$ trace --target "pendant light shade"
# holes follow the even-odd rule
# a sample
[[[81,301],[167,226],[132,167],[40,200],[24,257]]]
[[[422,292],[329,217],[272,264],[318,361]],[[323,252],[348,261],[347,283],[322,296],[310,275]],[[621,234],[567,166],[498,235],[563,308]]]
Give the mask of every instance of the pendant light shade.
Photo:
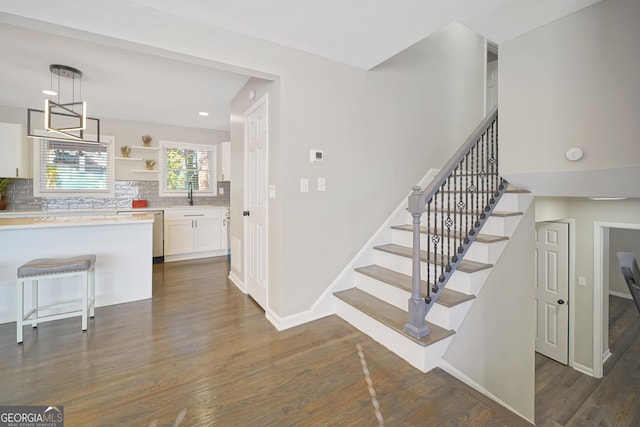
[[[99,142],[99,120],[87,116],[86,102],[82,100],[82,71],[67,65],[53,64],[49,67],[51,75],[51,85],[50,90],[46,91],[51,97],[45,100],[44,110],[28,109],[28,136],[34,138],[44,138],[70,140],[80,140],[90,142]]]

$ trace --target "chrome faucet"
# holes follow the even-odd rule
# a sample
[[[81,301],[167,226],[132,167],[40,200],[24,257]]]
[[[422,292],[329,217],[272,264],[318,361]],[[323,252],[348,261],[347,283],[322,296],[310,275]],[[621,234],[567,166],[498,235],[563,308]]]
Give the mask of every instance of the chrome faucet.
[[[191,206],[193,206],[193,192],[192,183],[190,180],[187,184],[187,189],[188,191],[187,196],[188,204]]]

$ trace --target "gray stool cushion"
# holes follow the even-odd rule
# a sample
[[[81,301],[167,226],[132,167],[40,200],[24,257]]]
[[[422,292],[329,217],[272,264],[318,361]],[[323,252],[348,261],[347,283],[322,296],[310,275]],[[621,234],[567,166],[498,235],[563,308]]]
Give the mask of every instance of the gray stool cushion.
[[[89,254],[65,258],[42,258],[32,260],[18,267],[17,273],[17,277],[20,278],[45,275],[89,270],[96,263],[96,255]]]

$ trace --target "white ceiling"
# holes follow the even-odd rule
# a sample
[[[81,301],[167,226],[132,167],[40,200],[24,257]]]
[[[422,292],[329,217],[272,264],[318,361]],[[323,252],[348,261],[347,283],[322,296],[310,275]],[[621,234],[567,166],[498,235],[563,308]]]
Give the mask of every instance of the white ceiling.
[[[81,69],[84,73],[83,96],[87,101],[90,115],[216,129],[229,129],[229,102],[249,77],[217,69],[208,66],[124,49],[20,28],[26,22],[48,23],[89,32],[107,22],[118,22],[119,17],[131,15],[155,20],[143,24],[162,27],[164,18],[179,18],[183,22],[225,30],[224,34],[249,36],[307,52],[366,70],[375,66],[453,21],[457,20],[498,44],[595,3],[600,0],[280,0],[273,2],[258,0],[86,0],[32,0],[28,1],[0,0],[0,37],[0,57],[4,58],[0,72],[0,104],[36,108],[44,102],[40,90],[49,87],[49,63],[60,63]],[[127,28],[122,28],[116,37],[127,40]],[[204,109],[211,115],[205,119],[196,114]]]

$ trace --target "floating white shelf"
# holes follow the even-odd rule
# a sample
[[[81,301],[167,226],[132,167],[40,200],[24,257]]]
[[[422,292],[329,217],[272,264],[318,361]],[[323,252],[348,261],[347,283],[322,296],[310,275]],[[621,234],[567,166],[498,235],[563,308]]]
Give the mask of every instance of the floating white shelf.
[[[136,146],[131,146],[132,149],[150,150],[156,151],[159,150],[159,147],[154,147]]]
[[[157,173],[160,171],[158,170],[148,170],[144,169],[146,170],[132,170],[132,172],[139,173]]]
[[[145,160],[141,158],[125,157],[115,157],[115,160],[123,160],[138,161]]]

